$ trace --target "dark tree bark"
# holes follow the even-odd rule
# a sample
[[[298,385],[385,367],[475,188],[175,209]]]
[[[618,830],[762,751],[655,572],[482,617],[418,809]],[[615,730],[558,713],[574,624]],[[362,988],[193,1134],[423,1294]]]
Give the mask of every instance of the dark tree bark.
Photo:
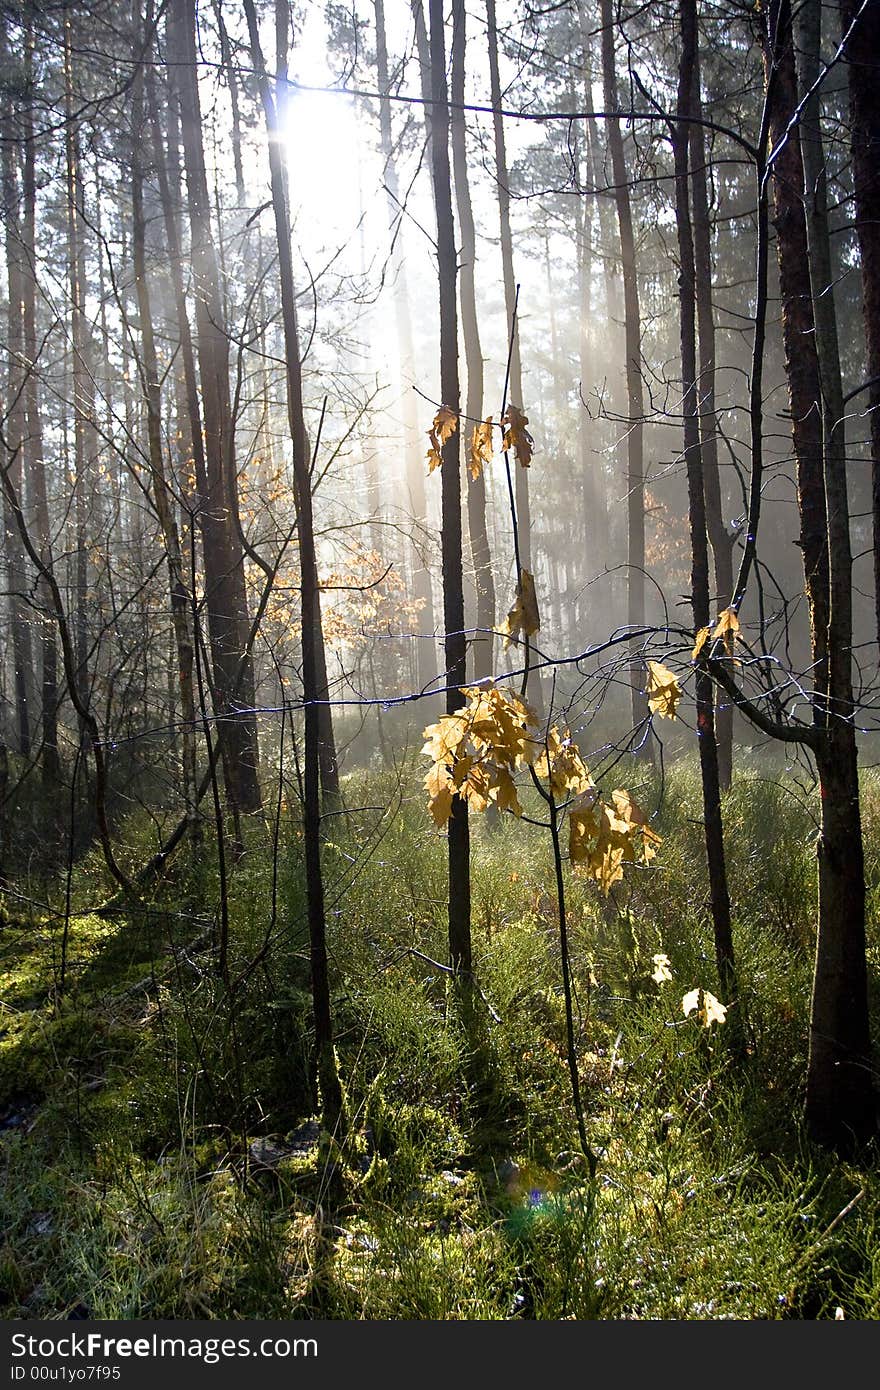
[[[695,630],[707,627],[710,621],[710,592],[705,479],[700,433],[696,339],[696,276],[694,240],[689,198],[689,157],[697,42],[696,0],[680,0],[681,49],[676,122],[673,126],[676,220],[679,252],[680,330],[685,456],[688,488],[692,600]],[[704,665],[698,665],[696,676],[696,708],[704,818],[704,826],[716,960],[720,983],[728,1000],[736,993],[735,964],[724,846],[717,745],[715,737],[712,677]]]
[[[451,66],[451,135],[452,157],[461,246],[459,256],[459,292],[467,377],[466,418],[462,425],[462,441],[466,446],[475,421],[483,417],[483,361],[479,330],[475,282],[476,235],[469,186],[464,105],[465,90],[466,14],[464,0],[454,0]],[[482,471],[474,478],[468,469],[467,498],[468,527],[476,590],[476,634],[472,641],[473,677],[478,680],[491,675],[494,668],[492,631],[495,625],[495,593],[486,520],[486,483]]]
[[[693,232],[699,353],[698,403],[700,444],[707,530],[713,554],[716,604],[720,612],[729,606],[733,592],[733,555],[734,539],[725,526],[718,456],[718,440],[715,398],[716,349],[712,289],[711,221],[710,217],[706,143],[700,89],[699,36],[697,32],[694,42],[691,114],[694,119],[689,128],[691,186],[693,203],[692,222]],[[714,713],[719,782],[722,792],[730,789],[733,764],[733,706],[725,692],[718,690]]]
[[[606,119],[607,142],[611,158],[621,257],[624,294],[625,365],[628,422],[627,431],[627,621],[633,629],[644,627],[645,613],[644,411],[644,397],[641,367],[641,316],[629,180],[619,118],[610,114]],[[615,34],[612,0],[599,0],[604,104],[608,114],[619,110],[614,40]],[[633,723],[642,726],[649,716],[641,663],[634,659],[630,672]]]
[[[819,914],[812,1000],[806,1104],[807,1127],[818,1141],[844,1147],[875,1132],[876,1106],[871,1077],[865,929],[865,886],[852,680],[852,567],[846,470],[846,440],[827,208],[826,176],[818,93],[814,89],[820,66],[821,0],[803,0],[797,24],[797,58],[807,247],[821,395],[823,464],[828,540],[828,621],[826,723],[816,747],[822,811],[822,828],[819,843]]]
[[[859,406],[868,410],[870,423],[876,640],[880,643],[880,0],[869,0],[865,6],[854,0],[839,0],[842,25],[845,36],[858,18],[845,49],[849,87],[853,186],[856,230],[860,253],[867,378],[867,401],[859,400]]]
[[[196,317],[196,347],[199,369],[204,442],[205,478],[197,480],[201,495],[199,509],[206,578],[206,600],[217,715],[228,722],[223,746],[226,793],[234,807],[249,813],[260,810],[257,727],[253,707],[255,694],[252,662],[248,659],[241,673],[239,659],[246,645],[248,621],[242,546],[236,527],[238,500],[234,431],[229,388],[229,352],[204,157],[195,28],[195,0],[174,0],[176,42],[180,56],[176,71],[187,186]]]
[[[8,418],[6,428],[8,455],[3,463],[16,494],[21,498],[27,430],[26,388],[25,329],[23,311],[23,290],[26,271],[21,228],[21,192],[19,180],[18,133],[15,128],[12,95],[7,93],[3,98],[0,131],[2,135],[2,198],[8,283],[7,326],[8,373]],[[13,514],[5,507],[5,551],[10,627],[12,643],[15,721],[17,752],[25,758],[31,752],[32,724],[30,694],[32,663],[32,647],[26,597],[27,583],[23,549]],[[9,60],[4,37],[0,38],[0,62]]]
[[[24,389],[26,423],[24,459],[38,548],[43,562],[48,568],[52,567],[50,523],[37,364],[38,354],[36,307],[36,145],[33,116],[34,71],[33,66],[33,30],[28,26],[25,41],[25,91],[22,106],[22,189],[23,205],[22,228],[23,256],[21,284],[24,352],[28,368]],[[41,609],[40,652],[41,719],[40,724],[42,782],[50,803],[59,786],[61,769],[58,745],[58,706],[59,702],[57,641],[50,591],[41,576],[37,584],[37,594]]]
[[[326,689],[322,690],[318,651],[322,638],[320,623],[320,601],[313,521],[309,449],[304,417],[298,327],[293,272],[288,197],[272,87],[265,70],[253,0],[244,0],[254,67],[258,75],[266,124],[272,200],[277,240],[287,378],[288,418],[292,441],[296,511],[300,553],[300,581],[304,717],[304,790],[303,823],[308,921],[310,937],[311,983],[319,1091],[324,1127],[332,1132],[345,1128],[342,1091],[335,1058],[326,935],[323,875],[321,861],[320,757],[321,734],[320,707],[326,700]]]
[[[184,564],[173,498],[166,474],[162,435],[161,394],[146,255],[146,231],[144,207],[144,173],[141,154],[141,142],[145,116],[143,67],[135,73],[132,98],[132,252],[141,340],[140,376],[146,409],[148,454],[150,471],[150,492],[162,532],[168,568],[171,614],[174,637],[181,718],[181,755],[182,787],[191,840],[195,846],[200,841],[200,825],[197,808],[196,727],[196,706],[194,684],[194,647],[191,623],[191,602],[184,576]]]
[[[432,177],[436,209],[439,288],[441,400],[451,411],[459,412],[459,392],[456,293],[457,264],[449,155],[449,119],[442,0],[430,0],[431,122]],[[462,556],[460,429],[453,432],[443,446],[441,472],[442,504],[442,534],[441,539],[444,601],[446,705],[447,713],[455,713],[465,702],[460,688],[466,684],[466,656]],[[448,829],[449,949],[451,966],[456,976],[466,984],[472,973],[470,881],[468,807],[463,798],[455,796]]]

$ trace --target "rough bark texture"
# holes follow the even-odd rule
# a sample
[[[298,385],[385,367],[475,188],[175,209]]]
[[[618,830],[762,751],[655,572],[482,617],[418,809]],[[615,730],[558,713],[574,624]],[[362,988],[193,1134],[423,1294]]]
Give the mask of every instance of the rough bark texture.
[[[442,0],[430,0],[431,118],[432,176],[436,209],[439,288],[441,392],[442,402],[455,412],[459,410],[456,280],[457,263],[449,159],[449,124]],[[466,682],[466,657],[462,557],[460,430],[454,431],[443,446],[441,472],[442,502],[442,548],[447,713],[454,713],[465,701],[460,689]],[[449,944],[450,964],[457,977],[465,981],[472,975],[468,806],[462,797],[455,796],[448,831]]]
[[[812,997],[806,1105],[807,1127],[819,1142],[845,1147],[875,1132],[877,1107],[871,1080],[865,929],[865,887],[852,681],[852,560],[849,530],[844,413],[827,212],[826,179],[818,93],[810,94],[819,72],[821,0],[805,0],[799,11],[796,43],[799,91],[802,96],[801,136],[808,257],[821,394],[823,462],[828,536],[828,581],[829,585],[827,723],[817,747],[823,825],[819,842],[819,894],[817,943]]]
[[[203,545],[209,632],[216,712],[227,724],[223,745],[225,789],[232,805],[251,813],[261,808],[256,718],[252,712],[254,701],[253,667],[249,658],[240,671],[240,657],[247,642],[247,609],[242,548],[235,525],[239,505],[229,384],[229,354],[217,256],[214,243],[202,137],[202,121],[198,85],[194,0],[174,0],[177,21],[175,38],[181,58],[176,71],[186,175],[195,299],[196,347],[199,368],[204,444],[205,476],[199,480],[199,516]]]
[[[880,643],[880,0],[870,0],[864,8],[855,0],[839,0],[844,34],[848,33],[858,12],[858,21],[846,45],[850,103],[850,132],[856,230],[860,254],[866,352],[867,398],[859,397],[858,406],[869,411],[870,422],[876,640]]]

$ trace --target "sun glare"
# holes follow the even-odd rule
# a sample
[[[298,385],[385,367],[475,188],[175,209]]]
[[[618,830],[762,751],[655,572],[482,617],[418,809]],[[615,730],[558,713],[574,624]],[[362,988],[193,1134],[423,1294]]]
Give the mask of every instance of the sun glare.
[[[316,212],[314,223],[320,225],[323,243],[350,235],[356,228],[363,208],[373,193],[368,176],[372,153],[364,139],[353,99],[335,92],[295,91],[288,104],[283,128],[292,200],[300,224],[309,217],[310,208]]]

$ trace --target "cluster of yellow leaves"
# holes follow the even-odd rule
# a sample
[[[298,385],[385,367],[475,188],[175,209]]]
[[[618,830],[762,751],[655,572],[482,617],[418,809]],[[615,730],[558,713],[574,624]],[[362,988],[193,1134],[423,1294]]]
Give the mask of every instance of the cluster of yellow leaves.
[[[441,450],[443,446],[457,428],[458,422],[458,416],[445,405],[441,405],[434,418],[432,426],[428,433],[430,446],[426,456],[429,463],[429,474],[442,463]]]
[[[602,800],[570,732],[553,726],[542,740],[535,733],[539,721],[532,708],[516,695],[490,685],[463,689],[467,704],[426,729],[423,751],[433,762],[424,782],[429,795],[428,808],[438,828],[447,825],[456,794],[478,812],[491,804],[521,817],[522,813],[514,778],[518,769],[530,765],[538,777],[547,783],[555,801],[569,809],[569,857],[574,868],[597,880],[606,895],[614,883],[623,877],[623,864],[639,861],[650,862],[661,839],[649,826],[647,818],[625,790],[613,790],[610,802]]]
[[[505,429],[501,446],[505,452],[513,448],[517,459],[522,467],[529,467],[533,453],[534,440],[527,430],[528,418],[516,405],[509,404],[503,416],[501,422]]]
[[[675,719],[682,692],[674,673],[660,663],[648,660],[648,680],[646,691],[650,710],[664,718]]]
[[[713,631],[707,626],[700,629],[697,634],[691,657],[692,661],[696,661],[699,657],[708,640],[722,639],[728,656],[732,658],[734,642],[740,631],[740,624],[736,610],[732,608],[726,608],[720,615],[717,623]]]
[[[475,811],[483,811],[491,804],[520,816],[522,812],[513,778],[516,769],[536,760],[542,747],[534,732],[539,720],[531,707],[517,696],[493,686],[462,688],[467,703],[457,712],[446,716],[424,730],[426,740],[422,752],[431,758],[433,764],[425,780],[431,814],[438,828],[445,826],[451,814],[454,795],[459,794]]]
[[[505,639],[505,651],[520,633],[524,637],[533,636],[540,628],[540,621],[533,575],[529,571],[522,569],[520,575],[515,602],[509,611],[506,620],[496,629]]]
[[[471,477],[474,481],[480,477],[484,467],[491,463],[494,454],[492,439],[493,417],[489,416],[486,420],[474,426],[471,439],[469,464]]]
[[[723,1024],[726,1020],[728,1006],[724,1005],[710,992],[698,986],[684,995],[681,1000],[684,1017],[694,1014],[703,1027],[710,1028],[713,1023]],[[653,955],[654,970],[651,977],[658,985],[673,981],[670,958],[664,952]]]
[[[653,859],[661,839],[650,827],[645,815],[624,789],[614,789],[611,794],[611,803],[599,799],[595,793],[581,797],[569,813],[569,856],[572,864],[596,880],[606,895],[614,883],[623,879],[623,864],[641,861],[647,863]]]

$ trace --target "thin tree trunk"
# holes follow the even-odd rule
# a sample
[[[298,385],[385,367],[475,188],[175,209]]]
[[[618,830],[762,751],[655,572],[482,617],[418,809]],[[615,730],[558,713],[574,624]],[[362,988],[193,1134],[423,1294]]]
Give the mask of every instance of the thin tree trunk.
[[[229,722],[223,742],[226,789],[232,806],[246,812],[259,811],[261,803],[258,775],[258,748],[252,660],[246,659],[239,690],[239,658],[246,645],[247,605],[242,547],[233,521],[239,511],[229,379],[229,356],[204,157],[195,34],[195,0],[175,0],[179,51],[177,87],[186,172],[196,313],[196,342],[199,367],[206,470],[200,508],[206,578],[206,592],[214,687],[220,716]]]
[[[97,452],[94,415],[94,381],[91,366],[85,306],[86,286],[85,253],[81,227],[84,201],[78,127],[73,110],[72,16],[66,11],[64,18],[65,132],[67,200],[67,252],[70,304],[70,332],[74,426],[74,539],[75,593],[74,639],[76,675],[81,702],[87,706],[89,700],[87,658],[88,519],[90,514]]]
[[[518,323],[515,319],[517,296],[510,211],[509,179],[503,118],[501,114],[501,94],[495,0],[487,0],[486,5],[491,104],[493,109],[493,124],[496,188],[500,222],[500,241],[506,317],[509,332],[513,328],[510,358],[509,401],[519,409],[524,409],[522,374]],[[515,471],[515,495],[521,566],[533,573],[529,471],[517,465]]]
[[[847,488],[844,413],[827,212],[826,177],[818,92],[812,90],[820,72],[821,0],[803,0],[797,24],[798,82],[802,108],[801,131],[808,258],[821,392],[823,458],[828,538],[828,578],[829,582],[827,724],[816,751],[821,794],[822,828],[819,844],[819,915],[812,1001],[806,1104],[807,1127],[818,1141],[845,1147],[872,1134],[877,1119],[871,1076],[865,928],[865,887],[852,681],[852,565]]]
[[[25,270],[21,232],[20,197],[18,174],[18,140],[13,118],[12,95],[6,94],[2,104],[2,197],[4,213],[8,288],[7,322],[8,326],[8,420],[6,428],[8,456],[3,465],[18,496],[22,496],[26,431],[26,378],[28,374],[24,351],[23,285]],[[12,513],[4,507],[7,584],[13,659],[14,702],[17,752],[27,758],[31,749],[32,727],[29,692],[32,663],[32,644],[25,597],[26,579],[23,548]],[[0,61],[9,61],[4,37],[0,41]]]
[[[384,0],[374,0],[376,23],[376,54],[379,101],[380,144],[384,163],[384,176],[392,241],[391,268],[405,446],[405,475],[413,520],[422,527],[426,519],[426,501],[424,456],[413,387],[416,375],[412,323],[407,285],[403,217],[392,135],[391,104],[386,95],[390,83],[384,9]],[[420,605],[418,629],[422,636],[417,640],[416,669],[419,688],[424,690],[436,680],[437,666],[434,644],[427,635],[433,635],[435,624],[433,587],[430,569],[421,558],[418,544],[412,547],[413,596]]]
[[[321,730],[319,701],[323,699],[317,654],[322,638],[319,622],[320,604],[313,523],[309,449],[304,419],[298,331],[287,192],[272,89],[265,70],[253,0],[244,0],[253,62],[258,75],[267,131],[272,199],[279,256],[279,272],[287,377],[288,416],[293,448],[294,487],[299,542],[304,714],[304,798],[303,819],[308,923],[310,935],[311,981],[319,1089],[324,1127],[332,1132],[344,1126],[343,1100],[334,1051],[321,854],[320,761]]]
[[[676,122],[673,127],[677,227],[679,254],[680,328],[685,457],[687,474],[692,565],[691,573],[693,618],[696,630],[708,626],[711,617],[705,483],[700,434],[695,318],[696,292],[695,250],[689,201],[689,122],[692,112],[697,36],[696,0],[680,0],[681,51]],[[728,1000],[737,992],[723,833],[718,760],[714,721],[713,682],[707,668],[698,665],[696,677],[697,727],[704,815],[704,826],[716,960],[720,983]]]
[[[170,603],[177,667],[181,715],[182,787],[191,842],[196,846],[200,838],[200,825],[197,808],[196,730],[196,706],[194,684],[194,645],[190,622],[190,600],[184,578],[183,560],[173,500],[166,476],[162,437],[161,394],[146,259],[146,234],[143,185],[144,177],[141,159],[141,134],[144,120],[143,69],[139,68],[135,75],[133,88],[132,191],[132,241],[133,263],[142,346],[141,376],[147,417],[147,434],[152,498],[163,536],[169,575]],[[151,6],[147,14],[148,26],[152,19]]]
[[[35,139],[33,121],[33,30],[28,26],[25,42],[25,94],[22,107],[23,164],[22,169],[23,214],[22,221],[23,258],[21,291],[25,359],[28,365],[24,394],[26,419],[24,461],[34,516],[36,538],[41,558],[47,567],[52,567],[51,535],[37,369],[36,288],[36,208]],[[40,728],[43,787],[51,807],[59,786],[61,769],[58,745],[58,665],[57,642],[50,590],[41,577],[36,588],[41,608],[40,644],[41,654],[41,715]]]
[[[860,255],[868,387],[866,396],[857,402],[861,411],[867,409],[870,421],[875,611],[875,638],[880,644],[880,0],[870,0],[865,7],[853,0],[839,0],[844,35],[848,32],[858,14],[858,21],[845,49],[850,99],[850,133],[856,230]]]
[[[462,424],[462,441],[467,444],[475,421],[483,417],[483,359],[479,333],[475,279],[476,235],[469,187],[464,104],[465,86],[466,13],[464,0],[454,0],[451,64],[451,147],[461,246],[459,254],[459,292],[467,376],[466,419]],[[468,469],[467,508],[471,553],[476,585],[476,634],[472,642],[473,676],[478,680],[491,675],[494,668],[492,631],[495,625],[495,593],[486,521],[486,482],[482,470],[474,478]]]
[[[451,411],[459,412],[459,394],[456,289],[457,264],[449,158],[449,124],[442,0],[430,0],[431,118],[432,176],[436,208],[439,287],[441,400]],[[462,560],[460,428],[452,433],[442,448],[441,482],[442,492],[442,555],[445,641],[446,713],[453,714],[465,703],[460,689],[466,684],[466,651]],[[455,795],[448,830],[449,945],[450,964],[456,976],[467,984],[472,972],[469,840],[468,808],[463,798]]]
[[[645,622],[645,582],[644,441],[643,436],[644,400],[641,367],[641,319],[630,192],[620,122],[616,116],[607,116],[606,121],[607,140],[611,158],[621,257],[624,294],[625,365],[628,422],[627,431],[627,622],[632,629],[642,628]],[[612,0],[599,0],[604,101],[606,113],[619,110],[614,39],[615,35]],[[643,726],[649,715],[640,660],[634,659],[630,669],[633,723],[635,727]]]
[[[734,581],[733,568],[734,537],[728,533],[725,523],[719,468],[717,423],[715,399],[716,345],[712,292],[711,222],[710,218],[706,145],[700,89],[699,34],[694,40],[692,111],[693,121],[689,127],[691,185],[693,202],[693,231],[699,352],[698,411],[706,522],[714,560],[715,600],[719,612],[725,610],[731,602]],[[733,705],[726,693],[719,689],[716,693],[714,720],[720,790],[727,791],[731,786],[733,762]]]

